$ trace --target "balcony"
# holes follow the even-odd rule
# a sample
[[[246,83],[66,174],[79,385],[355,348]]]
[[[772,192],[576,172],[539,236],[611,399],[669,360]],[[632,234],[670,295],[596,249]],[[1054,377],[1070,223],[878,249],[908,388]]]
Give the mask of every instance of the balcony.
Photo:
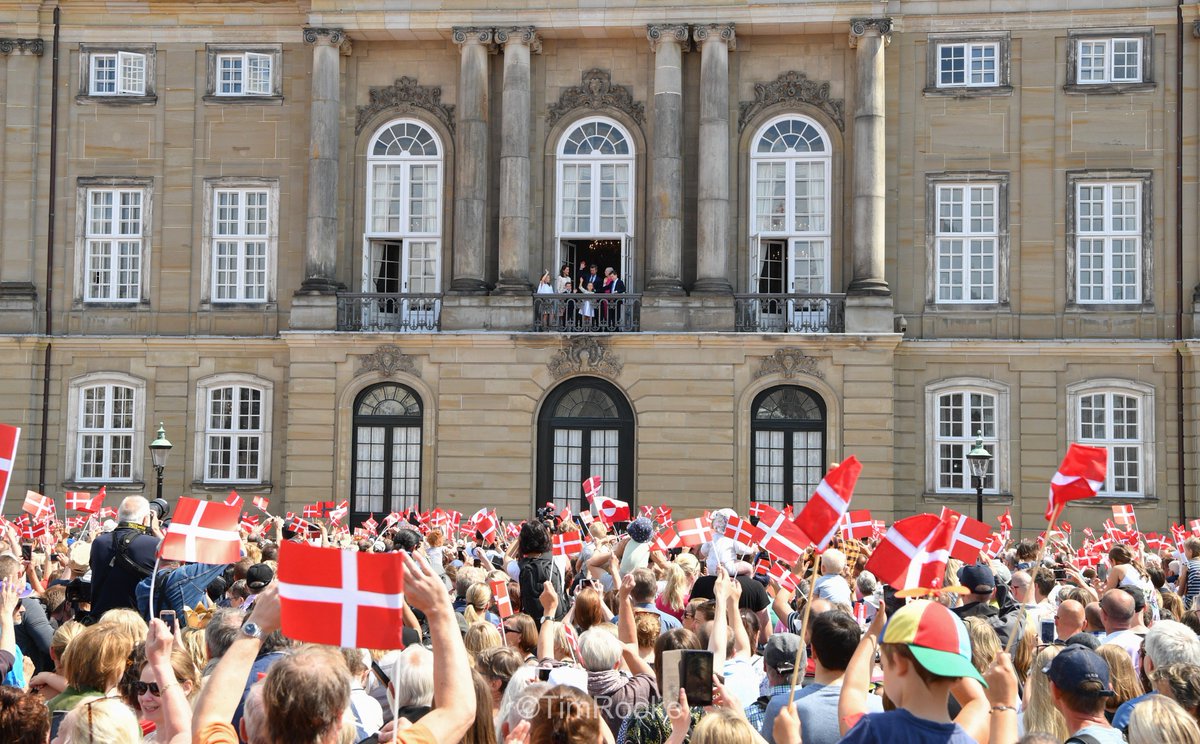
[[[439,330],[442,301],[442,294],[349,293],[338,293],[337,298],[337,331],[402,333],[409,332],[435,332]]]
[[[843,333],[845,329],[845,294],[735,294],[735,331],[740,332],[777,333]]]
[[[533,298],[533,330],[541,332],[635,332],[640,330],[640,322],[642,298],[640,294],[623,294],[610,295],[552,294],[535,294]]]

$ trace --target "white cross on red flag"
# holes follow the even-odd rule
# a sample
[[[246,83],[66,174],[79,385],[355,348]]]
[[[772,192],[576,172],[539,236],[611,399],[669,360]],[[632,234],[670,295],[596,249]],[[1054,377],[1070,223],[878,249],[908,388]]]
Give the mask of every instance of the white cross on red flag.
[[[761,528],[751,524],[748,519],[743,519],[735,515],[727,519],[724,536],[747,545],[759,545],[766,535]]]
[[[1137,523],[1136,517],[1133,505],[1128,504],[1122,505],[1112,505],[1113,518],[1116,524],[1127,527],[1136,527]]]
[[[66,492],[65,497],[65,505],[67,509],[92,514],[96,513],[100,509],[105,496],[103,489],[94,498],[90,492],[70,491]]]
[[[765,509],[768,508],[767,505],[756,502],[751,502],[748,515],[752,517],[762,518],[766,515]]]
[[[589,502],[593,502],[595,498],[599,495],[602,485],[602,478],[598,475],[593,475],[582,482],[582,488],[584,496]]]
[[[14,470],[16,453],[20,438],[21,428],[5,424],[0,424],[0,512],[2,512],[5,503],[12,472]]]
[[[794,562],[812,541],[784,513],[776,510],[769,506],[763,505],[763,513],[757,526],[763,531],[764,535],[760,545],[773,556],[790,564]]]
[[[846,512],[840,526],[843,538],[864,539],[872,537],[875,531],[875,525],[870,510],[855,510]]]
[[[696,547],[713,540],[713,532],[711,526],[705,523],[704,518],[692,518],[694,519],[677,520],[674,530],[678,537],[682,546],[687,547]]]
[[[569,557],[582,553],[583,545],[579,533],[572,531],[558,534],[552,536],[552,555]]]
[[[990,542],[992,534],[990,528],[987,524],[971,518],[943,506],[941,520],[951,525],[950,551],[951,557],[962,561],[967,564],[971,564],[975,562],[979,554]]]
[[[655,551],[668,552],[672,549],[682,547],[683,544],[674,528],[668,528],[661,531],[656,535],[654,543],[652,543],[651,549]]]
[[[54,517],[55,513],[55,505],[53,499],[28,489],[22,506],[22,510],[28,513],[36,520],[40,521]]]
[[[322,513],[322,508],[320,503],[314,503],[316,504],[305,505],[302,510],[302,513],[305,518],[320,518]]]
[[[404,570],[404,553],[369,553],[317,547],[286,541],[279,547],[278,572],[281,629],[285,635],[296,640],[347,648],[397,649],[402,647]]]
[[[349,511],[349,505],[348,500],[344,500],[334,508],[329,511],[329,518],[335,522],[340,522],[346,517]]]
[[[257,508],[264,512],[267,512],[269,505],[269,498],[264,496],[256,496],[252,498],[252,504]]]
[[[489,585],[496,603],[497,609],[497,613],[502,619],[506,619],[515,613],[508,590],[507,581],[502,578],[489,580]]]
[[[1061,512],[1067,502],[1094,497],[1103,486],[1107,471],[1107,449],[1103,447],[1096,447],[1071,443],[1065,457],[1051,481],[1048,506],[1044,517],[1049,521],[1056,518],[1056,512]]]
[[[160,556],[168,560],[212,564],[236,563],[240,556],[240,540],[238,529],[240,522],[240,509],[220,503],[203,501],[187,497],[180,497],[172,522],[168,527],[160,547]]]
[[[812,496],[793,522],[810,540],[818,552],[824,550],[837,532],[843,516],[847,510],[858,478],[863,467],[856,457],[852,455],[839,465],[831,469],[821,480]]]
[[[932,514],[921,514],[896,521],[872,554],[866,566],[878,579],[898,590],[905,590],[918,588],[939,589],[943,586],[946,566],[950,556],[950,538],[953,527]]]
[[[475,522],[473,530],[479,532],[482,536],[484,542],[491,543],[495,542],[498,536],[499,526],[494,514],[490,513],[486,513]]]
[[[775,580],[780,587],[788,591],[794,592],[798,585],[798,578],[786,565],[778,563],[774,563],[769,566],[768,575],[770,578]]]
[[[258,525],[259,521],[259,517],[243,513],[240,518],[240,527],[248,532],[253,532]]]
[[[223,501],[224,505],[236,508],[240,510],[244,502],[242,498],[237,494],[236,490],[231,490],[229,496]]]
[[[363,528],[371,535],[376,535],[377,533],[378,523],[371,514],[363,523]]]

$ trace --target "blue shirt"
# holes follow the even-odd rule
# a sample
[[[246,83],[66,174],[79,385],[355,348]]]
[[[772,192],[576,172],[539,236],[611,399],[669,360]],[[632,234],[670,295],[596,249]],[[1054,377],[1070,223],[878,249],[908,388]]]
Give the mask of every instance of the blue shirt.
[[[1119,706],[1113,717],[1112,727],[1123,730],[1127,728],[1134,708],[1138,704],[1153,695],[1159,694],[1155,691],[1147,693],[1129,700]]]
[[[665,633],[671,630],[682,628],[682,624],[679,619],[671,615],[660,610],[651,603],[640,605],[635,606],[635,610],[642,611],[652,612],[656,614],[660,617],[660,634]]]
[[[210,604],[207,594],[207,587],[216,577],[221,576],[226,568],[225,564],[215,565],[194,563],[184,565],[169,571],[161,597],[156,596],[155,601],[159,610],[166,609],[175,610],[182,628],[184,622],[183,609],[194,609],[197,604],[206,606]],[[149,594],[152,577],[147,577],[136,586],[137,609],[143,618],[150,619],[149,608]]]
[[[844,744],[978,744],[958,723],[940,723],[916,717],[906,710],[899,709],[887,712],[867,714],[840,740]]]

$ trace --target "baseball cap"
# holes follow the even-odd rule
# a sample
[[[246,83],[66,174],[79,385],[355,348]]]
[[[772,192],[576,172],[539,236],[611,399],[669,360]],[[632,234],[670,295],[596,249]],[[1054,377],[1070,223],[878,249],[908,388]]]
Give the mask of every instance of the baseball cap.
[[[958,573],[959,582],[974,594],[990,594],[995,588],[995,577],[989,566],[977,564],[963,566]]]
[[[1109,685],[1110,674],[1107,662],[1095,651],[1081,645],[1067,645],[1043,670],[1055,686],[1063,691],[1078,694],[1093,694],[1103,698],[1116,695]],[[1088,682],[1099,683],[1101,689],[1097,692],[1091,684],[1085,689],[1080,689]]]
[[[771,636],[767,643],[763,654],[765,666],[772,668],[781,673],[791,673],[795,667],[795,660],[800,647],[800,637],[792,633],[778,633]]]
[[[645,543],[650,541],[653,537],[653,524],[647,517],[639,517],[631,522],[626,530],[633,541],[640,543]]]
[[[256,593],[262,591],[274,578],[274,573],[270,566],[263,563],[251,565],[247,570],[246,577],[247,588]]]
[[[971,646],[966,628],[962,621],[948,609],[940,604],[927,600],[919,600],[906,605],[895,612],[888,621],[883,633],[881,644],[901,644],[907,646],[919,664],[929,672],[935,675],[954,678],[969,677],[978,681],[986,686],[986,682],[971,662]]]

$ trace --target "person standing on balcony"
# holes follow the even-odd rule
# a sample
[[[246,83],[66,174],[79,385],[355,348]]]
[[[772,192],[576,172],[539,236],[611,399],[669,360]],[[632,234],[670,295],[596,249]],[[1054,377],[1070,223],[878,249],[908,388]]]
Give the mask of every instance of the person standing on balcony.
[[[603,302],[603,315],[605,324],[612,330],[620,330],[621,304],[619,300]],[[625,284],[616,271],[611,267],[606,267],[605,272],[605,278],[602,292],[606,294],[623,294],[627,291]]]
[[[539,283],[536,289],[536,294],[541,295],[548,295],[554,293],[554,288],[551,283],[551,276],[549,270],[545,270],[540,278]],[[552,302],[548,300],[544,300],[534,303],[540,307],[541,315],[541,327],[544,329],[549,327],[549,320],[551,313]]]
[[[559,276],[555,278],[554,291],[557,294],[566,294],[571,292],[573,284],[571,276],[571,267],[569,263],[565,263],[561,266]]]

